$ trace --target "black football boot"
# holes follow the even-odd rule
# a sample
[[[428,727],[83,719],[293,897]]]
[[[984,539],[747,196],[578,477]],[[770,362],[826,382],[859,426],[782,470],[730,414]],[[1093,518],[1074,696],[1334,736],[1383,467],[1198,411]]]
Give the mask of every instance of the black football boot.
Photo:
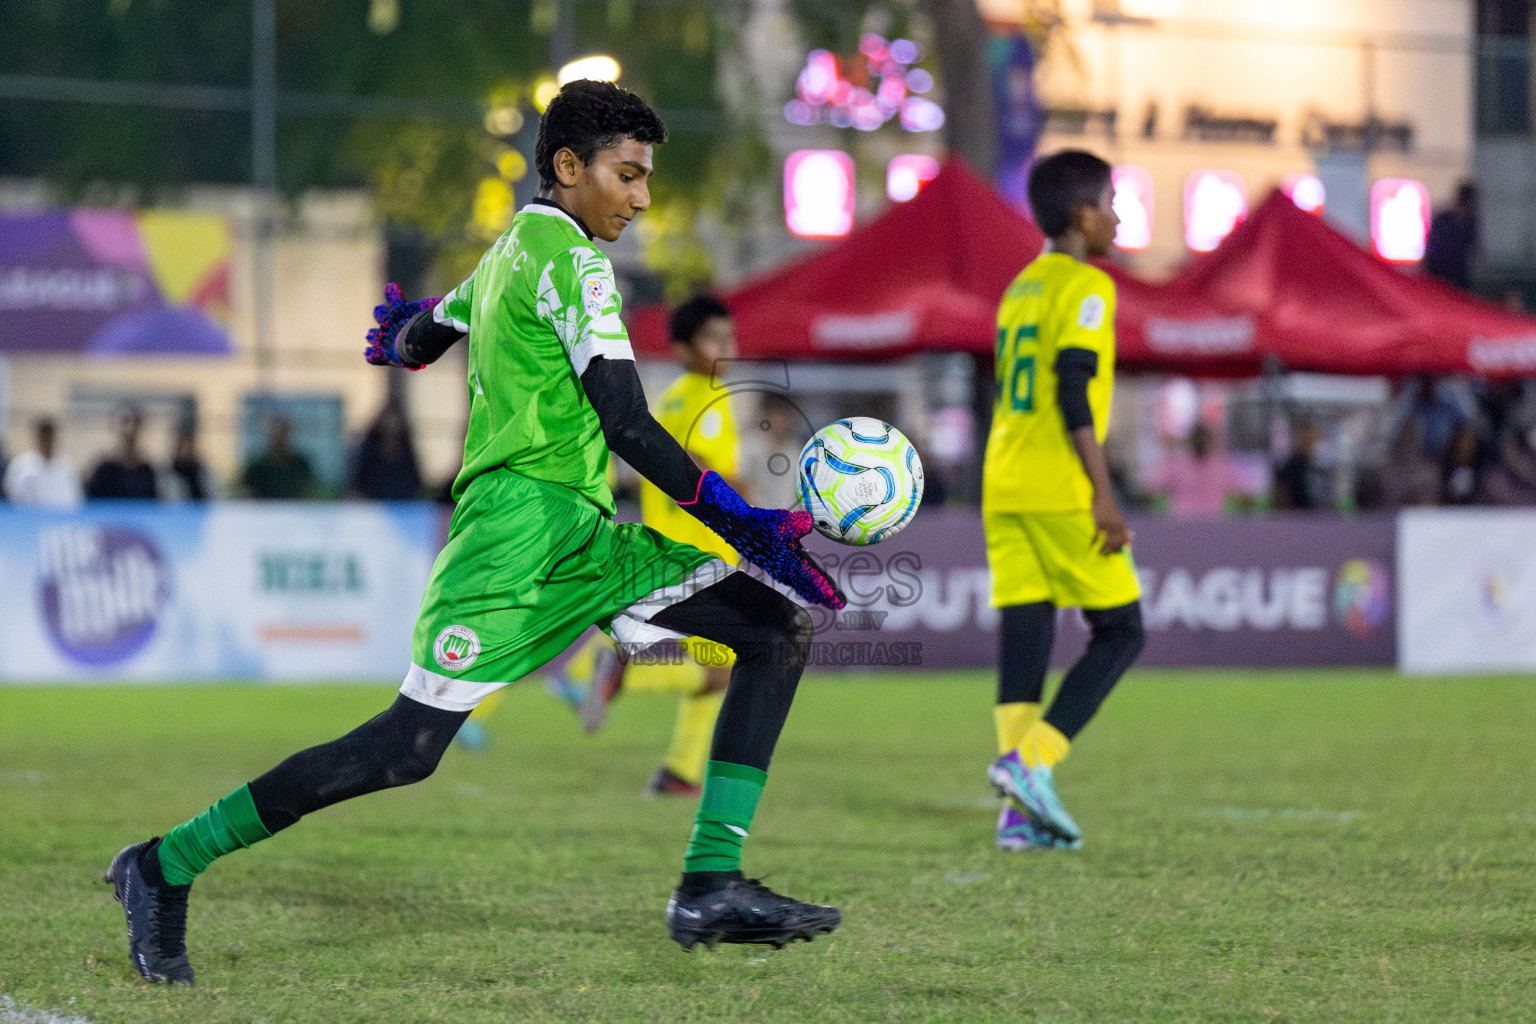
[[[671,937],[687,952],[700,942],[712,949],[717,943],[764,944],[779,948],[796,939],[811,941],[815,935],[829,933],[840,924],[841,916],[836,908],[801,902],[775,893],[756,880],[737,877],[716,890],[692,896],[676,889],[668,902],[666,916]]]
[[[190,885],[155,884],[147,880],[143,861],[146,852],[160,840],[155,838],[125,847],[113,859],[103,880],[114,886],[115,897],[122,904],[127,920],[130,959],[141,975],[151,983],[194,985],[194,971],[188,959],[185,944],[187,904]]]

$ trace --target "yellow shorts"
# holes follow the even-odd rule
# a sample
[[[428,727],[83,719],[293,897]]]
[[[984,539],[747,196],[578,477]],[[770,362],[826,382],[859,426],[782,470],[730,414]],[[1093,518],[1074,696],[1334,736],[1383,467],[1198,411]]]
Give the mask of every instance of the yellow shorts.
[[[1101,553],[1092,514],[1085,511],[1030,513],[989,513],[983,518],[992,578],[991,602],[994,608],[1047,601],[1060,607],[1077,607],[1091,610],[1118,607],[1140,599],[1140,589],[1129,547],[1111,556]]]
[[[701,637],[694,636],[683,639],[679,642],[689,653],[698,664],[706,668],[734,666],[735,653],[724,645]]]
[[[671,512],[649,516],[645,522],[670,539],[695,546],[723,560],[729,565],[737,565],[740,560],[738,553],[722,539],[693,517],[673,507]],[[724,645],[698,637],[689,637],[679,641],[697,663],[705,668],[733,666],[736,654]]]

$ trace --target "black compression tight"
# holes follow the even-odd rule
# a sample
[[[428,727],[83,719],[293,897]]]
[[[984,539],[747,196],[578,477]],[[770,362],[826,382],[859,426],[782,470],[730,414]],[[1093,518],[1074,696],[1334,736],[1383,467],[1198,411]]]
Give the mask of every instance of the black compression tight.
[[[998,704],[1026,702],[1039,704],[1042,698],[1055,632],[1056,606],[1048,602],[1038,602],[1029,604],[1006,606],[1001,609]]]
[[[723,643],[738,654],[720,714],[712,754],[713,758],[766,770],[804,668],[812,627],[809,615],[779,593],[741,573],[731,573],[726,579],[659,613],[651,621],[663,627]],[[444,711],[400,695],[389,709],[341,738],[296,753],[248,785],[257,811],[268,831],[274,834],[320,808],[376,791],[418,782],[430,776],[469,712]]]
[[[302,816],[332,804],[383,789],[415,783],[430,776],[469,712],[443,711],[400,694],[390,708],[344,736],[293,755],[249,784],[256,811],[271,834],[295,823]]]
[[[1144,647],[1145,639],[1139,603],[1133,602],[1126,605],[1100,610],[1083,610],[1092,631],[1090,642],[1084,653],[1068,671],[1044,719],[1070,740],[1087,724]]]
[[[656,615],[649,621],[659,626],[724,644],[736,653],[737,658],[717,722],[710,758],[767,770],[806,663],[814,623],[807,612],[776,591],[739,571]]]
[[[1070,740],[1087,724],[1144,647],[1145,637],[1138,601],[1113,608],[1083,611],[1092,631],[1088,648],[1067,673],[1044,719]],[[1048,602],[1003,607],[998,703],[1040,702],[1054,636],[1056,607]]]

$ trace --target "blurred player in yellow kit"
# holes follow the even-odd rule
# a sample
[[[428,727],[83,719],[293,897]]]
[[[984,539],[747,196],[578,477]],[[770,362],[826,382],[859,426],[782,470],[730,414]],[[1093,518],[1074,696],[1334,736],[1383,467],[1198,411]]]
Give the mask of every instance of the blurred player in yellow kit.
[[[680,642],[689,656],[682,660],[629,663],[600,632],[587,641],[560,670],[549,677],[545,688],[577,709],[584,729],[594,733],[605,721],[609,702],[622,690],[682,693],[671,743],[660,766],[644,791],[648,795],[698,796],[716,723],[735,657],[725,646],[694,636]],[[685,372],[660,395],[654,406],[658,423],[678,440],[702,470],[713,470],[737,487],[740,460],[737,428],[728,395],[715,377],[718,362],[735,355],[734,326],[728,310],[716,297],[698,296],[677,307],[669,320],[674,353]],[[691,544],[732,564],[739,562],[738,553],[649,481],[641,480],[642,522],[673,540]]]
[[[1021,272],[1005,293],[998,315],[996,397],[984,465],[983,514],[992,578],[992,604],[1002,612],[998,700],[994,713],[1000,756],[988,766],[988,779],[1006,800],[999,820],[996,844],[1006,850],[1077,848],[1082,833],[1055,793],[1052,770],[1143,648],[1144,636],[1128,526],[1113,494],[1103,450],[1113,393],[1115,287],[1112,277],[1086,260],[1110,253],[1117,229],[1110,165],[1090,153],[1068,149],[1037,161],[1031,172],[1027,193],[1036,222],[1049,239],[1046,250]],[[1084,655],[1068,670],[1049,709],[1042,714],[1041,701],[1059,607],[1081,608],[1093,633]]]

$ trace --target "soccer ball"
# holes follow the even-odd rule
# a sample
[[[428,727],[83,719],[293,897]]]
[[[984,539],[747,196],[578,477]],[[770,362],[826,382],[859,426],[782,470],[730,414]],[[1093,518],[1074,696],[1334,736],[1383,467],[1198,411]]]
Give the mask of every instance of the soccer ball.
[[[834,540],[851,545],[871,545],[898,533],[914,516],[922,499],[924,479],[922,466],[916,450],[902,433],[889,424],[870,417],[850,417],[833,422],[813,435],[800,454],[798,465],[798,487],[803,508],[812,514],[817,531]]]

